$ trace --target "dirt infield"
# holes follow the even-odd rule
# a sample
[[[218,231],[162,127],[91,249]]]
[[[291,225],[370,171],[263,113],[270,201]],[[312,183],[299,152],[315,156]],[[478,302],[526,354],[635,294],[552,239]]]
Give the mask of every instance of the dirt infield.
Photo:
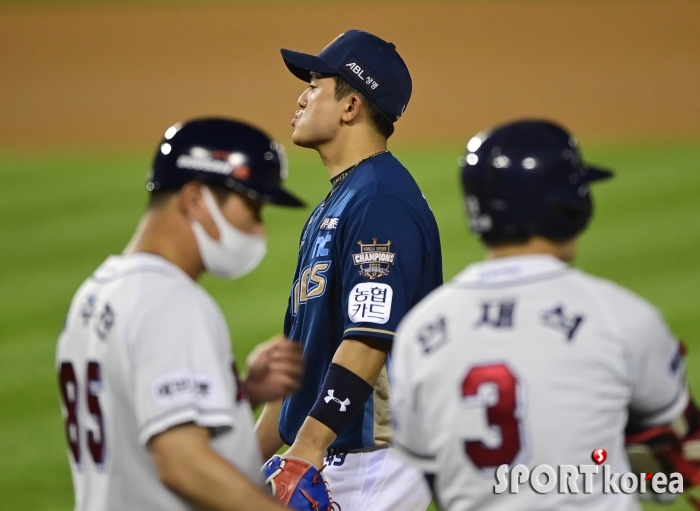
[[[558,119],[583,135],[600,139],[694,138],[700,135],[700,3],[695,0],[641,1],[522,1],[447,3],[402,2],[361,4],[338,2],[224,6],[128,7],[49,9],[0,7],[0,147],[55,145],[151,145],[164,128],[176,120],[203,114],[221,114],[251,120],[286,141],[290,132],[289,122],[303,84],[289,74],[278,55],[281,46],[315,53],[345,28],[364,28],[395,42],[412,73],[415,93],[404,118],[398,123],[396,139],[407,143],[461,140],[484,127],[509,118],[534,115]]]

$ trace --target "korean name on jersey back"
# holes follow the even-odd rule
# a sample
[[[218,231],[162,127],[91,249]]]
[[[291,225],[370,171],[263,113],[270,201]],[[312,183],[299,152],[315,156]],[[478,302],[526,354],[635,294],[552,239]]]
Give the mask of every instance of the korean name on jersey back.
[[[657,312],[637,296],[609,282],[584,274],[549,256],[525,256],[477,263],[415,307],[400,327],[393,351],[393,410],[397,419],[394,442],[413,463],[436,475],[436,495],[447,495],[480,509],[498,511],[514,509],[560,509],[577,499],[581,508],[609,511],[638,509],[634,498],[625,489],[615,490],[616,477],[625,478],[626,458],[622,433],[631,409],[643,410],[645,419],[661,425],[684,411],[688,398],[677,342]],[[543,466],[581,468],[600,446],[609,451],[609,472],[588,491],[563,499],[555,491],[538,491],[535,484],[528,485],[533,491],[495,491],[492,477],[496,470]],[[629,474],[629,484],[641,484],[638,474]],[[544,485],[556,485],[556,478],[540,478]],[[527,475],[516,477],[509,479],[524,482]],[[594,494],[610,494],[600,500]]]

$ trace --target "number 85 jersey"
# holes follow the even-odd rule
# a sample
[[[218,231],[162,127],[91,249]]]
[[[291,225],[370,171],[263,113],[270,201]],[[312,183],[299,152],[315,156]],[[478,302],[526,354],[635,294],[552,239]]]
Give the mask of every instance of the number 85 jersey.
[[[151,438],[181,424],[192,423],[210,430],[210,447],[261,486],[261,454],[253,436],[251,407],[240,391],[233,370],[229,333],[221,312],[209,295],[178,267],[158,256],[147,254],[131,254],[110,257],[80,288],[72,301],[57,350],[57,367],[62,408],[74,486],[77,511],[113,511],[129,509],[181,511],[193,509],[160,482],[147,446]]]

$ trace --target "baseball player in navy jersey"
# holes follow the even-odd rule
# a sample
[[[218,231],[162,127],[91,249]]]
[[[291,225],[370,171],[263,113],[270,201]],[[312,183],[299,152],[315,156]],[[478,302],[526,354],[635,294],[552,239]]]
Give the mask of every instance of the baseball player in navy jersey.
[[[292,122],[294,144],[317,150],[330,175],[332,189],[315,209],[303,229],[284,329],[286,335],[303,346],[306,368],[300,390],[280,403],[266,407],[256,427],[265,458],[274,454],[283,444],[291,445],[285,456],[305,460],[323,469],[334,498],[344,511],[425,510],[431,500],[421,473],[405,464],[388,448],[391,438],[387,369],[396,326],[405,313],[442,282],[440,239],[434,216],[411,174],[387,149],[387,141],[409,100],[412,85],[408,69],[392,44],[364,31],[348,30],[315,56],[282,49],[283,60],[292,73],[309,84],[298,100],[298,108]]]
[[[58,345],[56,359],[77,511],[140,510],[166,511],[198,509],[251,511],[287,509],[264,490],[260,472],[261,454],[254,435],[251,406],[286,395],[298,386],[301,372],[301,349],[284,339],[266,344],[250,360],[247,379],[240,381],[236,375],[227,326],[219,307],[195,281],[205,271],[224,278],[237,278],[253,270],[265,255],[266,245],[260,211],[265,203],[299,207],[303,203],[280,187],[287,169],[281,146],[253,127],[227,119],[200,119],[170,127],[158,147],[148,186],[151,200],[133,239],[123,254],[109,257],[80,288],[73,299]]]
[[[571,268],[579,236],[592,216],[591,183],[611,177],[612,173],[583,163],[575,138],[557,125],[542,121],[519,121],[477,134],[468,144],[461,171],[470,229],[486,244],[488,260],[471,265],[410,312],[399,327],[394,348],[392,409],[396,417],[395,445],[406,458],[430,476],[438,503],[447,511],[591,510],[596,511],[630,511],[640,509],[630,483],[623,492],[630,471],[646,497],[664,498],[669,492],[656,495],[651,475],[661,471],[681,474],[686,486],[700,482],[693,459],[698,460],[698,413],[689,397],[679,342],[670,332],[660,313],[642,298],[613,283]],[[545,492],[529,480],[504,486],[511,468],[521,464],[534,476],[536,467],[549,466],[559,483]],[[562,480],[561,466],[575,472]],[[583,471],[589,471],[593,482],[587,485]]]

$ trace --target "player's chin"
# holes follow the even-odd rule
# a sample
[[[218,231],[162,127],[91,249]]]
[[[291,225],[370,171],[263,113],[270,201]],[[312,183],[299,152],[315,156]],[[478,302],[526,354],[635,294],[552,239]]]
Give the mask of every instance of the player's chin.
[[[324,137],[320,136],[317,130],[308,130],[302,123],[301,125],[297,124],[293,133],[292,134],[292,140],[295,145],[306,148],[316,148],[324,141]]]
[[[303,130],[296,127],[292,135],[292,141],[295,145],[306,148],[313,148],[315,145],[312,137],[310,137],[304,134]]]

